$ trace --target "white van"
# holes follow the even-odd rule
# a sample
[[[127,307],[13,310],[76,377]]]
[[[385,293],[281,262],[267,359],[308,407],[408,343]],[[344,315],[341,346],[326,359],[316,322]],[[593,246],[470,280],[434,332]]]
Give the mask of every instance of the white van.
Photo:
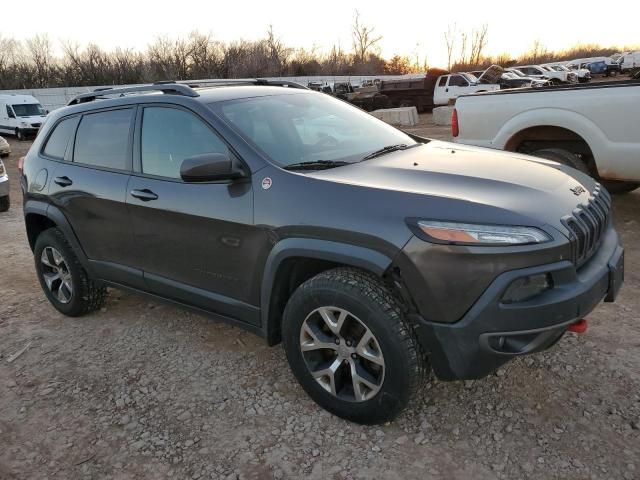
[[[30,95],[4,94],[0,94],[0,134],[3,133],[15,135],[20,141],[30,135],[35,135],[44,121],[47,113],[37,99]]]
[[[635,68],[640,68],[640,51],[636,51],[634,52],[625,52],[618,60],[619,65],[620,63],[621,70],[623,73],[631,70]]]

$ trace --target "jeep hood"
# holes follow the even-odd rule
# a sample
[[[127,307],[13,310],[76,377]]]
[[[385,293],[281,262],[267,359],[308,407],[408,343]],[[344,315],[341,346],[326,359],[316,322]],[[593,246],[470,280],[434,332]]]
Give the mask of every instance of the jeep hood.
[[[596,183],[589,177],[575,170],[549,160],[490,149],[467,146],[437,141],[432,141],[427,144],[382,156],[371,160],[328,170],[313,172],[309,176],[319,179],[394,192],[404,192],[408,194],[407,203],[415,211],[415,201],[424,205],[422,215],[434,218],[476,222],[523,224],[538,226],[549,224],[565,232],[560,218],[571,213],[578,204],[587,200]],[[430,211],[429,205],[437,205],[438,211]],[[441,210],[451,205],[451,212]]]

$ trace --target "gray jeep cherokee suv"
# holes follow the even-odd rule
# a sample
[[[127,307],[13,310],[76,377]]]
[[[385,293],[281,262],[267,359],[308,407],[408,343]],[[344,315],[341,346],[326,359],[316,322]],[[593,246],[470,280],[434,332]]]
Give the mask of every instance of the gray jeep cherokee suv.
[[[612,224],[610,195],[589,176],[552,161],[428,140],[404,133],[339,100],[291,84],[255,81],[193,87],[175,82],[86,93],[50,115],[25,159],[22,183],[26,226],[40,284],[55,309],[73,317],[98,309],[105,302],[106,286],[125,288],[220,317],[260,335],[272,346],[282,341],[290,366],[305,391],[320,405],[336,415],[361,423],[384,422],[396,416],[418,390],[431,369],[443,380],[482,378],[515,356],[544,350],[557,342],[570,327],[594,309],[601,300],[613,301],[623,280],[623,250]]]

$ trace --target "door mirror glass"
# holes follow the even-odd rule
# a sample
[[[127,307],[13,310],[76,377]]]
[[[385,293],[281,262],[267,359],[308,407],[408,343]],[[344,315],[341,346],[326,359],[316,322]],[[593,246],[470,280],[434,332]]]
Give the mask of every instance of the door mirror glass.
[[[203,182],[223,180],[229,180],[245,176],[240,168],[235,167],[231,159],[227,154],[221,153],[205,153],[207,154],[196,155],[186,159],[182,163],[180,169],[180,175],[183,181],[188,182]]]

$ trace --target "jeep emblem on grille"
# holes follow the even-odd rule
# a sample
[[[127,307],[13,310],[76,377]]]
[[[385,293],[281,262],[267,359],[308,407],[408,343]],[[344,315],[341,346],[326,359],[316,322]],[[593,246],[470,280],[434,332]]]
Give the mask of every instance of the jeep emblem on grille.
[[[570,189],[574,194],[575,195],[577,196],[585,192],[586,191],[582,186],[578,185]]]

